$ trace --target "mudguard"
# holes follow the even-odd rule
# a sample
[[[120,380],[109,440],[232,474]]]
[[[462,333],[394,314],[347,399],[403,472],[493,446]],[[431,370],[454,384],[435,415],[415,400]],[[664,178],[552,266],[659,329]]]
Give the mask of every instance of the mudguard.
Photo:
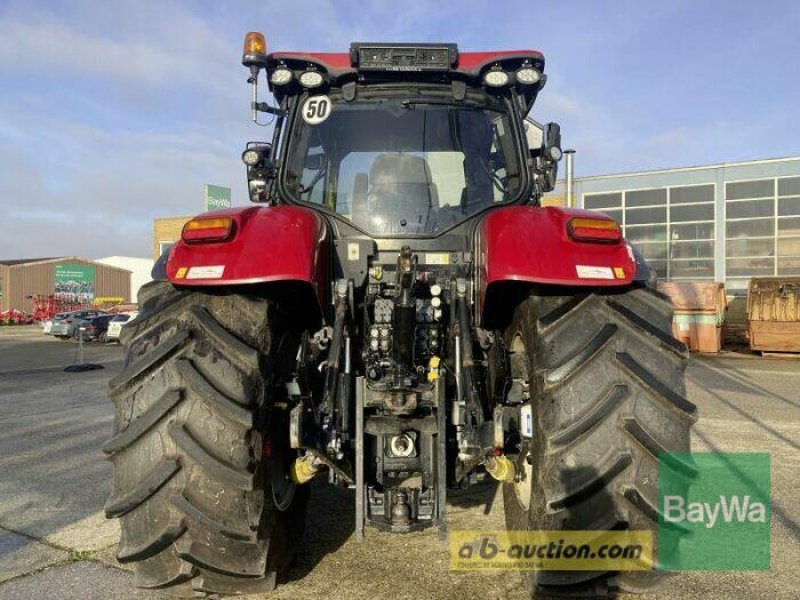
[[[231,217],[235,222],[233,236],[224,242],[201,243],[187,243],[182,240],[177,242],[170,251],[166,263],[166,276],[175,286],[210,286],[251,284],[282,281],[306,283],[312,287],[320,305],[324,306],[328,287],[327,228],[322,218],[313,210],[292,206],[234,208],[203,213],[202,217]]]
[[[568,220],[574,217],[598,217],[598,212],[554,207],[515,206],[496,209],[487,214],[478,227],[477,251],[479,315],[488,304],[494,287],[499,283],[512,281],[572,287],[622,286],[630,284],[636,278],[637,266],[632,250],[624,240],[614,243],[595,243],[574,241],[568,234]]]

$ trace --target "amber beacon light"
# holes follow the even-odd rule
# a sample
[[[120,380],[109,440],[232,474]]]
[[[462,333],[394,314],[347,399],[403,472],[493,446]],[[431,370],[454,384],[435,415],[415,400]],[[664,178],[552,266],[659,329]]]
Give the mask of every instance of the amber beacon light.
[[[245,37],[243,51],[243,55],[266,55],[266,41],[264,35],[259,32],[248,32]]]

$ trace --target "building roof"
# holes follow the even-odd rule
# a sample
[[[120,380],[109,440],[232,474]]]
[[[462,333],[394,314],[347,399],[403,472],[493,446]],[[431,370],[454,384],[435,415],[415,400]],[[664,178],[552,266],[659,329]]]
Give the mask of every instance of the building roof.
[[[0,265],[9,266],[14,266],[18,265],[31,263],[50,262],[70,257],[46,257],[44,258],[36,258],[16,259],[4,260],[0,259]]]
[[[649,175],[693,171],[740,167],[744,166],[757,165],[796,161],[800,161],[800,156],[788,156],[782,157],[742,161],[718,163],[703,165],[654,169],[606,174],[575,177],[575,181],[583,181],[605,179],[628,177],[635,177]],[[557,183],[563,183],[566,179],[559,179]]]
[[[20,259],[0,260],[0,265],[11,267],[18,267],[26,265],[33,265],[49,263],[58,263],[66,261],[78,261],[82,263],[94,265],[100,265],[104,267],[122,271],[131,272],[127,269],[115,266],[76,256],[63,256],[61,257],[54,257],[36,258]]]
[[[143,257],[121,256],[114,255],[116,256],[111,256],[94,259],[96,262],[100,262],[104,263],[107,261],[146,261],[153,262],[153,258]]]

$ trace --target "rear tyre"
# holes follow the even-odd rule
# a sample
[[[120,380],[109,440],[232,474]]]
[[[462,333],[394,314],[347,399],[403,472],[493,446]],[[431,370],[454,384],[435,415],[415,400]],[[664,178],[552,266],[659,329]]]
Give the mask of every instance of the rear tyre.
[[[273,590],[278,575],[289,566],[303,533],[307,489],[297,488],[291,501],[278,508],[273,500],[272,483],[275,479],[268,449],[275,441],[270,435],[276,398],[265,369],[279,343],[277,306],[269,300],[222,290],[210,292],[179,290],[164,281],[144,285],[138,297],[143,314],[124,328],[120,339],[125,348],[124,370],[109,383],[109,392],[116,409],[114,435],[103,447],[113,463],[113,490],[105,508],[108,518],[121,518],[121,536],[117,560],[134,565],[137,585],[181,596],[208,593],[252,593]]]
[[[623,290],[589,291],[569,296],[533,294],[517,306],[504,340],[509,351],[512,376],[529,390],[534,418],[533,438],[523,442],[518,467],[525,475],[519,483],[503,485],[506,525],[509,530],[653,530],[656,555],[677,552],[677,548],[658,548],[658,455],[663,452],[689,452],[691,426],[696,420],[696,407],[685,398],[684,373],[688,355],[686,347],[671,336],[672,305],[669,299],[653,289],[636,287]],[[609,598],[619,590],[637,592],[653,588],[664,574],[656,570],[619,572],[538,572],[527,577],[532,592],[539,597]],[[671,460],[670,466],[685,475],[687,486],[695,472],[693,465]]]

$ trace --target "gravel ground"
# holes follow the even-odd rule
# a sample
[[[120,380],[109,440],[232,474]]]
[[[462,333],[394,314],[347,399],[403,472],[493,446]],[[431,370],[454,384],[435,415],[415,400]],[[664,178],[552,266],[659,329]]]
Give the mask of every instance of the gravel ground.
[[[0,328],[0,600],[40,598],[64,599],[159,598],[159,594],[134,589],[132,574],[114,561],[114,546],[118,533],[117,523],[105,520],[101,512],[109,487],[110,465],[104,461],[99,448],[110,432],[113,411],[105,396],[105,382],[122,367],[119,346],[88,345],[86,360],[102,364],[105,369],[83,373],[63,373],[63,367],[75,361],[75,345],[43,336],[37,328]],[[800,467],[800,360],[760,359],[743,353],[693,358],[688,373],[689,396],[699,407],[701,417],[692,442],[694,451],[758,451],[772,454],[772,569],[768,572],[690,572],[677,575],[660,593],[635,598],[717,599],[738,598],[794,598],[800,586],[800,504],[796,491]],[[448,549],[432,531],[397,537],[368,529],[365,541],[357,542],[353,535],[353,492],[314,486],[307,529],[297,564],[280,587],[263,599],[326,598],[524,598],[517,575],[510,573],[455,573],[448,570]],[[450,529],[490,529],[503,527],[502,499],[495,486],[486,484],[450,494],[447,519]]]

